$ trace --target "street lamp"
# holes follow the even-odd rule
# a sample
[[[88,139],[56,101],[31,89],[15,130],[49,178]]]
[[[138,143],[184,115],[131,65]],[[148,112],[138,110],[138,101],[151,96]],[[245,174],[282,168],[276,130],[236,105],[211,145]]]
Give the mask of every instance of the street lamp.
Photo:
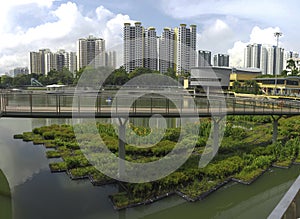
[[[282,32],[275,32],[274,35],[276,38],[276,43],[277,41],[276,47],[278,47],[279,40],[279,36],[280,38],[282,36]]]
[[[280,38],[282,36],[282,32],[275,32],[274,35],[276,38],[276,51],[278,48],[279,40],[279,36]],[[277,76],[276,72],[274,72],[275,74],[275,83],[274,90],[274,94],[276,94],[277,88]]]

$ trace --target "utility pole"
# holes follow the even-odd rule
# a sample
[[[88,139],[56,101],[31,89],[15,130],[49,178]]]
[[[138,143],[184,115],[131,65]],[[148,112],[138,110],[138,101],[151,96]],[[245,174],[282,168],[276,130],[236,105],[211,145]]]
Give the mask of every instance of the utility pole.
[[[282,32],[275,32],[274,35],[276,38],[276,50],[275,50],[277,53],[279,41],[279,37],[283,36],[282,35]],[[276,72],[274,72],[275,74],[275,81],[274,92],[272,93],[276,94],[277,90],[277,76]]]

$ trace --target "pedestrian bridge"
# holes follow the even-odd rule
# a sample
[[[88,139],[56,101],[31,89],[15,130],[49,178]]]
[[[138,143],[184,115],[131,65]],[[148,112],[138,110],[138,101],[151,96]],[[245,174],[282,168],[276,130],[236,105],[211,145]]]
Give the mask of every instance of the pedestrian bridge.
[[[138,95],[134,92],[128,93],[113,97],[112,93],[75,93],[71,94],[63,93],[26,93],[18,92],[16,93],[0,93],[0,112],[2,117],[54,118],[91,117],[101,118],[144,117],[150,117],[156,114],[166,117],[193,117],[197,116],[202,117],[222,117],[228,115],[271,115],[273,119],[273,135],[272,140],[274,143],[277,139],[278,127],[278,121],[282,115],[300,115],[300,101],[292,100],[284,100],[249,97],[229,97],[221,95],[205,96],[193,96],[173,93],[157,95],[157,93],[152,95]],[[270,215],[269,218],[292,218],[299,217],[299,177],[296,182],[278,205]],[[219,120],[213,120],[214,126],[213,145],[219,145]],[[119,140],[119,157],[125,159],[125,143]],[[126,132],[120,130],[126,127],[120,122],[119,134]],[[122,166],[120,163],[120,172]]]
[[[43,92],[37,93],[32,93],[13,92],[9,93],[0,93],[0,112],[2,117],[18,117],[41,118],[51,118],[92,117],[100,118],[123,117],[150,117],[156,114],[166,117],[205,117],[231,115],[300,115],[300,101],[267,99],[265,98],[226,97],[218,95],[210,96],[193,96],[177,94],[168,94],[168,96],[153,94],[155,95],[145,95],[143,96],[129,93],[113,97],[112,93],[83,93],[79,94],[69,93],[47,93]]]

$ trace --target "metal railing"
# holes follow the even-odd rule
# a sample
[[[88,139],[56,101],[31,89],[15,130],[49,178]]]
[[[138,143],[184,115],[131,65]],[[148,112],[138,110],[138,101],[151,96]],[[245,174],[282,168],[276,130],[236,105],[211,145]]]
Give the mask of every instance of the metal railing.
[[[114,117],[125,115],[127,111],[131,117],[149,117],[155,114],[160,114],[167,117],[194,116],[196,113],[198,116],[207,117],[214,115],[300,115],[300,102],[292,101],[282,101],[263,99],[241,98],[221,98],[217,96],[213,96],[208,98],[204,97],[195,97],[180,95],[175,95],[170,99],[163,96],[155,95],[151,95],[139,97],[132,95],[126,95],[115,97],[110,101],[110,94],[105,93],[101,94],[58,94],[36,93],[0,93],[0,107],[2,116],[29,117],[60,117],[87,116],[92,114],[96,117]],[[132,103],[129,107],[127,103]]]
[[[293,219],[300,218],[300,176],[299,176],[294,183],[275,208],[269,216],[268,219],[280,218],[281,219]]]

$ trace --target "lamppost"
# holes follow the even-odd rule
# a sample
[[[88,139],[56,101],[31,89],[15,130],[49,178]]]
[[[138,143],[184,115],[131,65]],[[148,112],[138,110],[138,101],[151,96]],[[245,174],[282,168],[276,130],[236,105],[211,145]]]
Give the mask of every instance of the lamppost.
[[[276,51],[277,53],[278,48],[279,38],[280,37],[282,36],[282,32],[275,32],[274,35],[276,38],[276,48],[275,53]],[[272,93],[276,94],[277,92],[277,76],[276,72],[274,72],[275,74],[275,81],[274,92]],[[278,55],[276,53],[275,54]]]
[[[274,35],[276,37],[276,41],[277,43],[276,45],[278,48],[279,38],[280,37],[282,36],[282,32],[275,32]]]

